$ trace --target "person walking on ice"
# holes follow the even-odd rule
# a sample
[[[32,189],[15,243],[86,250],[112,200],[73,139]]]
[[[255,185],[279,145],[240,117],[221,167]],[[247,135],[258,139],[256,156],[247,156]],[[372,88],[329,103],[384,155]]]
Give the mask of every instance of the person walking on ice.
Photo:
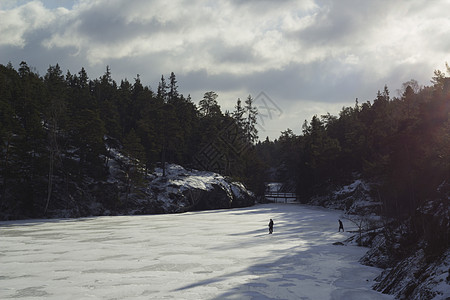
[[[344,233],[344,229],[342,221],[340,219],[338,220],[339,224],[339,232],[340,232],[341,228]]]
[[[269,229],[269,234],[272,234],[273,232],[273,227],[274,223],[272,219],[271,218],[268,225]]]

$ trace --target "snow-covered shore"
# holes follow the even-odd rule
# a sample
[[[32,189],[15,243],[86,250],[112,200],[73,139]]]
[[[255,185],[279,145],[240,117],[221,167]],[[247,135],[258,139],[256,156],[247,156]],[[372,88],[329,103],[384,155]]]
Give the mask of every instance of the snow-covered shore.
[[[358,264],[358,260],[368,249],[354,246],[334,246],[334,242],[345,240],[351,233],[338,233],[337,221],[342,211],[299,205],[279,204],[265,204],[247,208],[186,213],[173,215],[125,216],[73,219],[16,221],[0,223],[0,263],[2,271],[0,278],[0,299],[160,299],[164,298],[185,299],[386,299],[394,298],[371,290],[373,280],[382,270]],[[273,217],[275,224],[273,235],[266,234],[268,219]]]

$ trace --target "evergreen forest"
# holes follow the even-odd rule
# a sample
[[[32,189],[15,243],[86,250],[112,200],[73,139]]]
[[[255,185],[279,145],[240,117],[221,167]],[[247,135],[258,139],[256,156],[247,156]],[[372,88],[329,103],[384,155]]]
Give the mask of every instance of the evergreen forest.
[[[74,197],[76,190],[88,191],[93,183],[106,183],[108,175],[107,163],[111,156],[111,149],[116,149],[133,159],[133,164],[126,167],[127,179],[133,184],[139,184],[147,171],[170,162],[189,168],[214,171],[246,183],[253,190],[263,190],[263,174],[262,164],[257,157],[254,145],[257,139],[256,120],[257,112],[250,94],[243,103],[238,98],[234,112],[222,112],[215,91],[206,92],[197,105],[189,98],[179,93],[175,74],[171,73],[167,81],[163,75],[156,91],[142,84],[138,74],[133,83],[125,79],[119,84],[112,79],[109,67],[101,78],[91,80],[83,67],[77,74],[63,73],[59,65],[50,66],[43,78],[33,70],[23,61],[17,71],[9,64],[0,68],[0,210],[14,216],[29,217],[44,217],[50,206],[57,206],[62,197],[76,203],[81,196],[83,201],[89,198],[88,193]]]
[[[109,66],[100,78],[90,79],[83,67],[77,74],[64,73],[58,65],[50,66],[43,78],[23,61],[17,71],[11,64],[0,66],[0,211],[27,217],[42,217],[56,200],[55,194],[77,201],[72,194],[76,186],[82,186],[92,182],[105,182],[108,176],[106,165],[114,148],[135,159],[136,167],[128,169],[130,181],[140,182],[142,174],[141,170],[150,170],[167,162],[179,164],[187,168],[213,170],[241,181],[258,196],[264,195],[264,183],[270,181],[289,182],[305,204],[311,196],[326,193],[331,187],[345,184],[358,177],[375,183],[374,197],[382,203],[382,215],[403,220],[415,215],[418,208],[429,199],[441,198],[445,210],[449,204],[448,193],[450,182],[450,79],[444,72],[437,70],[431,80],[431,85],[422,87],[414,80],[404,83],[394,98],[386,85],[372,101],[360,102],[356,100],[354,106],[343,107],[338,116],[325,113],[303,123],[301,134],[295,134],[289,129],[283,131],[277,140],[259,140],[256,125],[258,112],[250,95],[243,101],[237,99],[234,111],[222,111],[215,91],[206,92],[197,105],[190,97],[179,94],[177,80],[174,72],[167,78],[162,76],[156,91],[142,84],[138,74],[132,83],[125,79],[118,83],[113,80]]]

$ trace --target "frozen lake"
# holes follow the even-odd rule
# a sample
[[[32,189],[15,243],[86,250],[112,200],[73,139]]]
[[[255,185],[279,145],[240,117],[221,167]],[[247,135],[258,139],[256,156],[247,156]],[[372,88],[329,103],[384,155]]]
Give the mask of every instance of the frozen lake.
[[[0,222],[0,299],[347,299],[394,299],[389,296],[372,291],[370,287],[381,270],[360,265],[357,261],[368,249],[354,246],[333,246],[333,242],[344,240],[350,233],[337,233],[341,212],[293,204],[267,204],[242,209],[196,212],[174,215],[129,216],[52,220],[39,220]],[[271,217],[275,223],[273,235],[269,235],[267,225]]]

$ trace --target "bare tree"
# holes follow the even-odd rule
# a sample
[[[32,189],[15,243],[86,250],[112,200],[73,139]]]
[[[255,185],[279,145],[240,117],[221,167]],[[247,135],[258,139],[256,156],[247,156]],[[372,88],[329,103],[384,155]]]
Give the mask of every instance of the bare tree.
[[[379,227],[377,222],[370,216],[365,214],[366,215],[350,215],[346,214],[342,218],[349,221],[355,225],[358,229],[358,246],[363,246],[362,237],[364,232],[367,232],[375,229]]]

